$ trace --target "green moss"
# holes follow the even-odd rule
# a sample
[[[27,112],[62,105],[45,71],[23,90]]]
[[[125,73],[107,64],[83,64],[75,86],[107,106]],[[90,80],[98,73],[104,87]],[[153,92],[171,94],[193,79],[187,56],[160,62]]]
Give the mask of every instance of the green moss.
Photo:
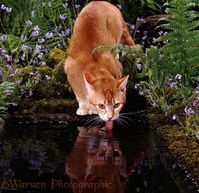
[[[199,164],[199,144],[195,141],[190,136],[186,134],[182,128],[179,128],[179,125],[176,125],[170,122],[171,123],[165,123],[165,122],[161,116],[154,113],[147,116],[150,120],[155,132],[162,142],[163,140],[166,144],[170,152],[176,157],[178,162],[182,164],[186,167],[196,180],[199,180],[198,175],[199,177],[199,171],[197,167]],[[195,120],[193,116],[192,119],[194,119],[195,124]]]
[[[63,60],[65,60],[66,56],[66,51],[60,50],[62,49],[54,48],[50,51],[47,62],[48,67],[49,65],[52,69],[53,68]]]
[[[50,98],[56,98],[61,97],[65,98],[67,95],[67,90],[65,86],[56,82],[54,79],[50,79],[52,80],[43,80],[37,84],[37,85],[34,91],[34,96],[37,98],[42,99],[40,98],[45,98],[49,99]]]
[[[58,64],[56,65],[53,71],[52,76],[54,80],[56,80],[57,83],[64,85],[69,94],[72,94],[73,92],[71,87],[67,79],[67,76],[64,70],[64,68],[65,60],[63,60]]]
[[[31,100],[33,101],[28,100],[22,101],[24,102],[20,105],[21,107],[21,109],[27,109],[25,110],[31,113],[35,113],[33,112],[40,113],[47,113],[45,114],[54,113],[65,113],[69,114],[71,113],[75,113],[77,107],[77,103],[76,100],[72,99],[43,99],[39,100]]]
[[[64,73],[64,68],[65,60],[63,60],[59,62],[60,63],[56,65],[54,69],[52,74],[54,79],[58,82],[65,84],[67,80],[66,75],[65,71]]]
[[[51,76],[52,76],[52,70],[53,72],[52,68],[51,68],[47,66],[43,66],[39,67],[35,66],[25,66],[27,67],[20,68],[20,71],[19,76],[23,78],[24,82],[25,81],[29,78],[31,73],[36,73],[37,71],[40,75],[41,77],[41,79],[45,77],[46,75]]]
[[[198,114],[194,114],[196,115],[190,116],[188,117],[187,122],[187,129],[191,131],[192,131],[196,132],[194,133],[199,132],[199,118]]]

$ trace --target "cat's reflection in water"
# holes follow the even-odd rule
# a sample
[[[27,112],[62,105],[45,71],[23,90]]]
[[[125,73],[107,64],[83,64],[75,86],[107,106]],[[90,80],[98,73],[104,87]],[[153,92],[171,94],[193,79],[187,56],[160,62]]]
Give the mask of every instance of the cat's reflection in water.
[[[90,129],[82,127],[79,127],[79,134],[76,140],[74,147],[67,160],[66,167],[66,172],[70,178],[70,183],[74,193],[95,193],[93,192],[102,193],[123,193],[127,182],[128,176],[132,167],[126,166],[126,160],[124,155],[120,148],[119,141],[113,138],[111,133],[100,132],[98,129],[92,128]],[[136,163],[132,163],[133,168]]]

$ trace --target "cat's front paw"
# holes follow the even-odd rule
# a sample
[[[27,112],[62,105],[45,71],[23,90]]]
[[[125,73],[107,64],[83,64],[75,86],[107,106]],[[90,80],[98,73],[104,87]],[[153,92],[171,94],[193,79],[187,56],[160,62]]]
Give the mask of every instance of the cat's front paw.
[[[88,115],[97,114],[97,112],[95,110],[91,108],[79,107],[76,112],[77,115],[87,115],[90,114]]]

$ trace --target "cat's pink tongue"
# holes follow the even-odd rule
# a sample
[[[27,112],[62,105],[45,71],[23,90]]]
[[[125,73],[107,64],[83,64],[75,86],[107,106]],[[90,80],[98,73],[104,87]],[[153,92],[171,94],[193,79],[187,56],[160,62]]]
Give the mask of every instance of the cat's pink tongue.
[[[107,121],[105,124],[105,128],[106,130],[111,131],[113,127],[113,121]]]

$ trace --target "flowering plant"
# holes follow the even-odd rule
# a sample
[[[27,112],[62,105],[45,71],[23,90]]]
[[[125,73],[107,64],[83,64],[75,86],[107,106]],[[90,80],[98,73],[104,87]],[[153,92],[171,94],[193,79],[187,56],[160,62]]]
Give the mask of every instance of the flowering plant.
[[[0,90],[1,97],[0,108],[5,110],[10,102],[17,102],[21,96],[32,96],[36,85],[42,80],[51,80],[52,73],[47,73],[54,70],[47,66],[48,58],[50,55],[50,51],[55,47],[66,50],[67,45],[71,34],[71,31],[76,15],[80,8],[80,6],[74,2],[72,7],[67,0],[48,1],[48,0],[41,1],[37,0],[18,0],[14,1],[8,0],[3,0],[0,4],[0,85],[1,89]],[[46,74],[40,72],[44,70]],[[16,94],[14,99],[14,93]]]

